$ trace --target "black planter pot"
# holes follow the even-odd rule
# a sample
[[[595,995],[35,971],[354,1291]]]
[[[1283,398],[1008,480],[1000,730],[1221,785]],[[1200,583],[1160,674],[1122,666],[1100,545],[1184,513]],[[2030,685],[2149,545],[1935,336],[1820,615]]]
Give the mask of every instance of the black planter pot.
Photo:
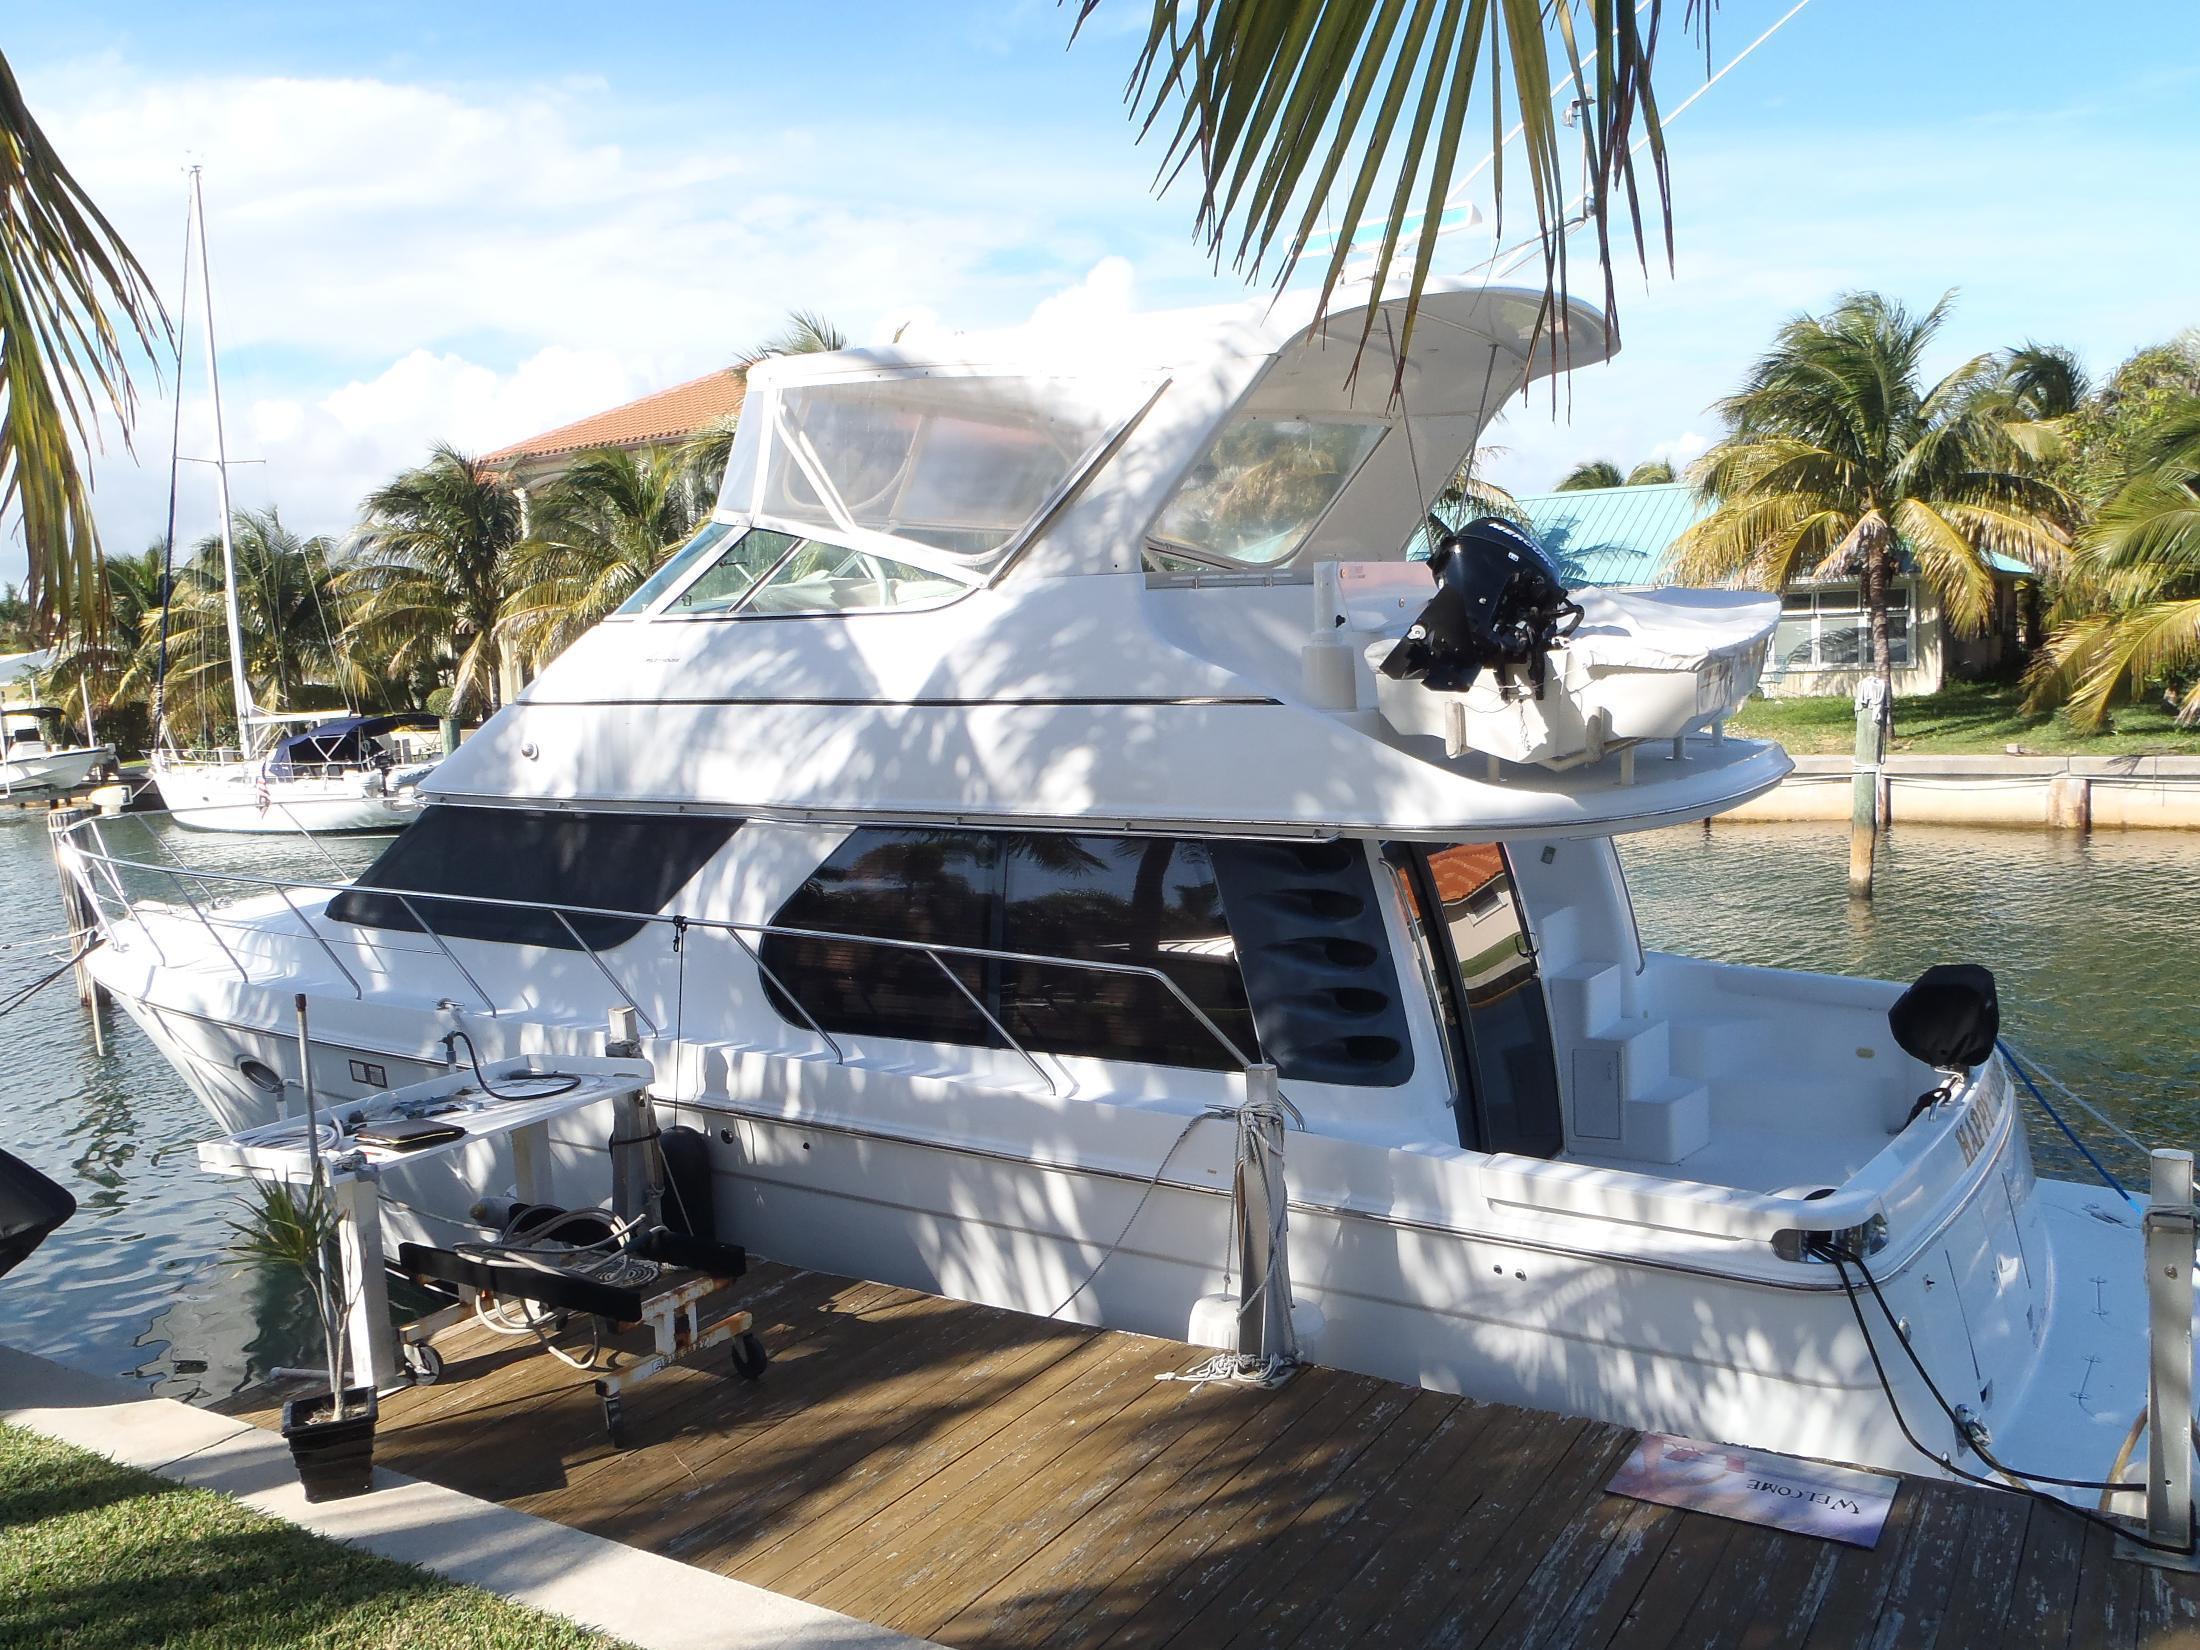
[[[283,1405],[281,1430],[289,1446],[308,1502],[318,1503],[367,1493],[371,1488],[375,1426],[378,1418],[377,1395],[371,1388],[351,1388],[343,1395],[350,1411],[344,1419],[311,1421],[305,1419],[329,1405],[325,1391],[288,1401]]]

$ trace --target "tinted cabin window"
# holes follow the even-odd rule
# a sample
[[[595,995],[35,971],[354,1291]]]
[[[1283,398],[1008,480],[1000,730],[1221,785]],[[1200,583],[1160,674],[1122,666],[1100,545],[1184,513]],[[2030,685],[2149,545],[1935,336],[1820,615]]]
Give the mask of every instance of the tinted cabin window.
[[[776,914],[775,926],[997,950],[993,932],[997,854],[994,840],[981,833],[864,828],[853,833]],[[761,961],[827,1031],[984,1046],[998,1041],[976,1007],[943,972],[941,963],[982,1003],[993,992],[987,964],[976,959],[865,944],[772,934],[761,941]],[[803,1015],[766,982],[774,1007],[789,1021],[806,1024]]]
[[[1249,1054],[1254,1046],[1251,1023],[1207,853],[1198,842],[1042,833],[861,829],[851,835],[774,917],[774,925],[1153,967],[1163,972]],[[1150,979],[1057,965],[927,955],[882,946],[773,934],[759,948],[764,963],[825,1030],[980,1046],[1004,1046],[983,1015],[945,976],[940,961],[1027,1050],[1201,1067],[1224,1068],[1232,1062],[1166,989]],[[804,1024],[802,1013],[766,983],[781,1016]]]
[[[1273,845],[1077,834],[863,829],[853,833],[778,914],[774,924],[1156,969],[1250,1059],[1265,1049],[1285,1078],[1357,1084],[1401,1083],[1412,1067],[1394,973],[1363,850],[1348,844]],[[1032,1051],[1211,1069],[1230,1068],[1233,1058],[1172,992],[1151,978],[1046,962],[949,960],[959,978],[1019,1044]],[[766,965],[825,1030],[995,1046],[1001,1040],[928,956],[869,945],[773,934],[759,948]],[[775,1008],[791,1022],[805,1023],[792,1002],[768,985]]]
[[[572,950],[580,944],[553,913],[423,896],[447,895],[647,913],[656,913],[728,842],[740,822],[722,818],[615,813],[588,813],[439,804],[428,807],[345,892],[332,899],[326,914],[333,920],[384,929],[418,931],[417,911],[440,936]],[[643,919],[567,914],[566,921],[589,947],[606,948],[626,942],[644,926]],[[413,896],[408,902],[375,889],[400,889]]]
[[[1207,847],[1191,840],[1036,834],[1002,836],[1005,898],[1001,949],[1152,968],[1166,975],[1250,1060],[1257,1045],[1237,956]],[[1216,1069],[1232,1066],[1229,1056],[1175,995],[1151,978],[1029,963],[1003,963],[1000,992],[1002,1022],[1025,1046],[1057,1053]]]

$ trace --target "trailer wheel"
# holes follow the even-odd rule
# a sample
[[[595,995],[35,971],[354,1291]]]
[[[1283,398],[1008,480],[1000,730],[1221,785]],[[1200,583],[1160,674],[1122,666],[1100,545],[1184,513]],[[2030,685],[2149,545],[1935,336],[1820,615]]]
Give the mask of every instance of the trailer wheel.
[[[752,1331],[736,1337],[732,1343],[732,1360],[736,1372],[742,1379],[753,1382],[761,1378],[769,1362],[768,1354],[759,1337]]]

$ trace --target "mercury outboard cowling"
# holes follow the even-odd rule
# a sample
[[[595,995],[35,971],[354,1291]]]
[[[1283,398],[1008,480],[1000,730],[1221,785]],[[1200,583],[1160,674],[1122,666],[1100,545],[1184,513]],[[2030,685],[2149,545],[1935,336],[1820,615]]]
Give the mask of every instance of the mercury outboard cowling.
[[[1546,653],[1579,624],[1583,610],[1570,600],[1554,565],[1527,531],[1502,518],[1486,515],[1441,538],[1429,561],[1439,591],[1380,667],[1385,675],[1398,680],[1418,679],[1440,691],[1466,691],[1485,668],[1525,667],[1539,699],[1544,685]]]
[[[0,1152],[0,1277],[13,1270],[41,1244],[47,1235],[77,1212],[77,1202],[66,1189],[4,1150]]]

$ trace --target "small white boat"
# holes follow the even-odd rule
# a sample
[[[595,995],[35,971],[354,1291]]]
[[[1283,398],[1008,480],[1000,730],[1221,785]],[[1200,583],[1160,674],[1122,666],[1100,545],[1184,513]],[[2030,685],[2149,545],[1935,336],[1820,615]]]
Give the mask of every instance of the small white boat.
[[[34,705],[0,709],[0,795],[11,799],[64,793],[119,772],[113,745],[77,742],[64,712],[54,706]]]

